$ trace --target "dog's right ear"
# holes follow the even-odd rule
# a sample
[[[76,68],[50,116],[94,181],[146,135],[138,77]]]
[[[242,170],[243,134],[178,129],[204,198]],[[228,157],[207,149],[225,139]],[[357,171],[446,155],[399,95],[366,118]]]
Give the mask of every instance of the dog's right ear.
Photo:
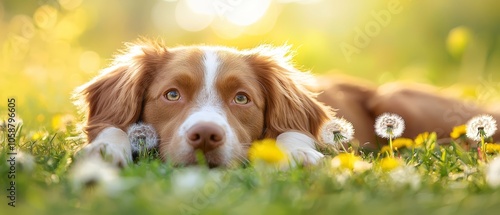
[[[135,43],[127,44],[125,49],[122,53],[115,57],[113,63],[108,67],[102,70],[100,74],[92,80],[85,84],[77,88],[74,94],[75,103],[86,116],[84,129],[90,143],[105,127],[116,127],[125,131],[129,125],[138,121],[142,110],[143,100],[148,85],[152,80],[159,67],[167,62],[169,55],[167,50],[163,44],[158,42],[142,40]]]
[[[335,113],[328,107],[317,101],[316,95],[305,87],[304,81],[311,78],[309,74],[300,71],[291,64],[288,54],[290,48],[286,47],[280,47],[276,48],[268,46],[262,46],[247,52],[251,54],[247,58],[253,67],[263,91],[266,95],[265,128],[263,135],[264,138],[275,138],[282,133],[290,131],[298,131],[319,140],[322,127]]]

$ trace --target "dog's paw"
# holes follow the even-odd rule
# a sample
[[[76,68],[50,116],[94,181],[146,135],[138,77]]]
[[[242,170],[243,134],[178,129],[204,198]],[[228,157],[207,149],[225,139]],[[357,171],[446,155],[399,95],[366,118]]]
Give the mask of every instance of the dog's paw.
[[[127,166],[132,160],[131,146],[126,133],[119,129],[112,127],[105,129],[90,143],[83,148],[79,151],[79,156],[86,157],[99,158],[114,165],[114,166],[123,167]]]
[[[314,149],[303,147],[305,148],[295,148],[288,152],[289,155],[291,159],[292,165],[295,166],[298,164],[306,165],[315,165],[319,163],[319,162],[324,156],[323,154]]]
[[[316,150],[315,147],[314,139],[300,132],[291,131],[289,132],[285,132],[281,134],[277,137],[277,143],[280,148],[289,156],[290,160],[292,166],[301,165],[313,165],[318,164],[320,160],[325,156]]]
[[[127,166],[132,159],[131,154],[130,155],[125,151],[118,149],[111,144],[106,142],[94,142],[84,147],[81,151],[81,156],[88,158],[100,158],[114,165],[114,166],[123,167]]]

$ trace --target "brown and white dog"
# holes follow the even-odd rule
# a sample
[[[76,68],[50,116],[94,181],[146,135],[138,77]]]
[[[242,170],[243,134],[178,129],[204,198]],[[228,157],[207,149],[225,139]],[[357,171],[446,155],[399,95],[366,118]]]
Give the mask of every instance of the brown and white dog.
[[[342,79],[331,79],[319,96],[319,100],[331,106],[319,102],[305,84],[309,76],[292,66],[287,55],[288,49],[264,46],[244,51],[223,47],[191,46],[168,48],[159,42],[142,41],[127,46],[123,53],[115,58],[113,63],[95,78],[77,89],[76,97],[80,108],[86,113],[85,130],[89,144],[83,148],[83,153],[89,155],[99,155],[103,153],[116,165],[126,165],[131,159],[131,146],[125,131],[132,123],[141,122],[152,124],[159,136],[159,149],[162,159],[178,164],[187,165],[196,163],[196,150],[202,150],[209,166],[227,166],[247,159],[247,150],[253,141],[265,138],[275,138],[279,146],[298,162],[314,164],[324,156],[316,150],[321,128],[334,114],[331,107],[338,109],[339,114],[352,122],[356,130],[356,138],[361,142],[374,142],[373,124],[376,116],[384,112],[398,113],[406,119],[408,128],[405,135],[412,137],[420,132],[438,130],[442,136],[455,125],[462,124],[472,116],[483,111],[473,107],[457,113],[450,112],[451,120],[439,119],[451,109],[464,107],[463,103],[421,91],[398,87],[376,88]]]

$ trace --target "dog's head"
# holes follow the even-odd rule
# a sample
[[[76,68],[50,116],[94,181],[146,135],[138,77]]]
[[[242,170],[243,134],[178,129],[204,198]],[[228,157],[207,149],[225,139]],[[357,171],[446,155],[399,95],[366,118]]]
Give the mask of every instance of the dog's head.
[[[116,58],[111,66],[105,69],[95,78],[78,89],[77,97],[82,101],[82,108],[88,113],[85,128],[90,143],[105,127],[117,127],[125,131],[132,123],[140,121],[152,124],[157,131],[160,139],[159,148],[162,159],[181,164],[196,163],[196,151],[202,151],[210,165],[226,165],[232,162],[246,159],[247,149],[254,140],[265,138],[275,138],[280,134],[287,131],[298,131],[317,139],[321,126],[330,118],[330,109],[316,101],[313,94],[304,88],[302,81],[308,76],[294,68],[288,61],[286,48],[259,47],[255,49],[240,51],[228,48],[218,47],[195,46],[168,48],[158,42],[141,42],[128,45],[126,50]]]

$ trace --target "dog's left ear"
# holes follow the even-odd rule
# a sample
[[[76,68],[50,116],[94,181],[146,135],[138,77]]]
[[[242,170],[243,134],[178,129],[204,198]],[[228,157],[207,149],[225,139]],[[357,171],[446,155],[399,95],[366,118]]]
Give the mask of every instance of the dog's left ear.
[[[81,86],[75,91],[74,98],[76,104],[86,116],[84,130],[90,143],[104,128],[113,127],[119,128],[124,131],[132,124],[138,121],[141,113],[144,97],[147,87],[154,77],[154,74],[162,64],[166,62],[169,55],[166,49],[161,42],[141,40],[135,43],[127,44],[127,48],[120,55],[116,56],[112,64],[108,67],[102,70],[100,74],[92,80]]]
[[[265,94],[265,129],[263,134],[263,138],[276,138],[279,134],[289,131],[297,131],[313,137],[319,140],[320,129],[333,115],[333,111],[328,107],[316,100],[316,95],[307,89],[304,84],[304,79],[310,79],[310,75],[297,69],[289,62],[288,51],[288,47],[274,48],[264,47],[260,47],[249,51],[248,60],[257,75],[263,91]]]

